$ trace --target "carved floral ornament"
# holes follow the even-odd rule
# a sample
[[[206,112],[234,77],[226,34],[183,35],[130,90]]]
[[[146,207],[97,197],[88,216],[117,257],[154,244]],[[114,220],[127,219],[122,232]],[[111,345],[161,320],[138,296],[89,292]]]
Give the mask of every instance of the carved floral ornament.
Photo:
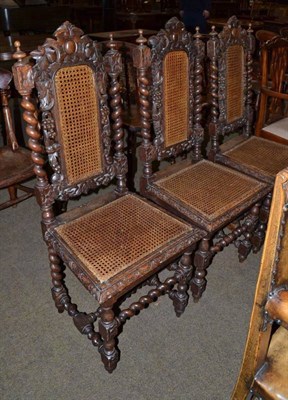
[[[218,38],[219,36],[218,50],[225,52],[228,47],[234,44],[239,44],[244,47],[245,51],[253,52],[255,48],[255,38],[253,34],[252,36],[253,31],[250,25],[248,30],[242,28],[240,21],[238,20],[236,16],[232,16],[227,22],[227,23],[223,29],[223,31],[219,33]]]
[[[33,68],[33,78],[36,82],[37,88],[42,110],[50,110],[54,104],[52,89],[52,80],[54,75],[59,68],[69,64],[70,62],[74,64],[84,62],[89,65],[95,70],[97,81],[100,93],[105,93],[106,78],[101,54],[95,43],[86,35],[83,36],[83,31],[66,21],[55,31],[54,35],[56,39],[50,38],[46,39],[45,43],[36,50],[30,53],[32,57],[36,62]]]

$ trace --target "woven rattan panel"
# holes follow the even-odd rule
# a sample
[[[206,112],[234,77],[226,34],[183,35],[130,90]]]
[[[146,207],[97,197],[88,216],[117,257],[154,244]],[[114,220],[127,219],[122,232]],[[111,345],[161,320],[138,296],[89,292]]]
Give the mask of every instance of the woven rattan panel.
[[[55,229],[72,251],[98,281],[102,282],[106,281],[164,245],[192,229],[187,225],[171,217],[136,197],[127,195],[80,218]]]
[[[180,172],[176,173],[169,177],[159,180],[155,184],[163,189],[175,200],[180,200],[185,206],[197,211],[207,218],[215,219],[231,209],[242,203],[245,199],[249,199],[263,185],[255,180],[237,172],[212,162],[202,161],[194,165],[189,166]]]
[[[226,53],[226,103],[227,123],[231,123],[243,116],[243,107],[244,85],[244,54],[243,47],[239,45],[234,45],[229,47]]]
[[[163,84],[164,90],[164,132],[165,148],[187,140],[188,132],[189,114],[189,69],[187,52],[181,51],[174,51],[169,53],[165,56],[164,65],[164,80]]]
[[[270,176],[276,176],[277,173],[288,166],[288,146],[271,141],[255,137],[252,137],[228,152],[224,153],[231,159],[239,163],[253,168]]]
[[[102,172],[102,164],[100,138],[99,119],[99,108],[97,98],[93,73],[92,69],[85,65],[61,68],[57,73],[55,79],[55,88],[57,101],[59,110],[60,132],[63,145],[63,152],[68,184],[74,184]]]

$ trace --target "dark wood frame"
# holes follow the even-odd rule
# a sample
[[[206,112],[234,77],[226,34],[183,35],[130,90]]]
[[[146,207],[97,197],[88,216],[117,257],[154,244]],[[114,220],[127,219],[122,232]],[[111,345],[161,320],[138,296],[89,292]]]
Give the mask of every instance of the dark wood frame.
[[[108,50],[103,58],[96,44],[79,29],[66,21],[55,31],[55,39],[46,39],[45,43],[31,54],[36,62],[33,68],[19,47],[14,56],[19,60],[13,67],[16,88],[22,96],[23,118],[25,122],[37,181],[36,190],[37,200],[41,208],[43,237],[48,247],[52,282],[52,296],[59,312],[67,311],[79,331],[87,336],[94,346],[98,347],[102,360],[107,371],[112,372],[116,367],[119,357],[119,351],[116,345],[116,337],[125,321],[137,314],[160,296],[166,294],[172,299],[177,317],[183,313],[188,303],[188,285],[192,276],[192,264],[191,255],[197,241],[205,235],[204,231],[195,227],[190,227],[158,249],[152,251],[130,266],[103,282],[93,277],[88,268],[58,233],[57,228],[67,223],[119,199],[141,198],[128,192],[126,186],[127,160],[124,154],[124,136],[121,117],[122,112],[119,79],[122,70],[121,56],[114,41],[110,41]],[[59,117],[53,82],[56,73],[59,69],[87,65],[94,73],[94,77],[97,82],[97,95],[100,112],[100,126],[99,131],[103,145],[103,171],[73,184],[68,183],[61,144],[61,133],[58,122]],[[78,310],[77,305],[72,302],[65,284],[64,266],[69,267],[86,289],[96,298],[100,305],[95,312],[87,314]],[[116,189],[111,193],[100,196],[85,205],[59,215],[55,210],[56,201],[64,202],[109,184],[116,177]],[[153,287],[147,294],[123,309],[118,309],[128,293],[145,284]],[[166,267],[172,272],[172,276],[161,282],[157,272]],[[35,84],[40,101],[40,111],[36,107],[30,96]],[[131,232],[132,240],[139,243],[139,249],[144,238]],[[53,173],[47,174],[47,160]],[[151,208],[151,203],[145,200],[141,200],[146,206]],[[109,85],[110,105],[107,100],[107,89]],[[94,324],[99,319],[99,329],[96,331]],[[168,219],[180,220],[166,213]],[[41,132],[38,117],[42,117],[41,123],[43,132]],[[110,129],[110,115],[112,120]]]
[[[134,53],[134,63],[138,70],[138,77],[140,112],[142,119],[142,141],[140,149],[140,156],[144,165],[142,175],[140,179],[140,193],[169,211],[191,223],[200,226],[209,233],[201,242],[194,258],[195,274],[191,282],[191,288],[194,300],[198,301],[205,289],[206,283],[205,275],[214,255],[231,243],[237,243],[240,261],[244,260],[250,252],[253,243],[253,250],[258,251],[262,245],[266,224],[261,224],[261,234],[257,235],[253,233],[258,223],[260,203],[264,199],[271,189],[269,185],[261,185],[254,198],[250,198],[232,209],[227,209],[224,215],[214,220],[207,220],[203,214],[195,209],[187,207],[176,198],[169,195],[154,183],[160,179],[172,176],[194,163],[201,161],[201,145],[203,140],[204,132],[201,122],[202,114],[202,76],[205,45],[198,31],[193,38],[184,28],[184,24],[175,17],[167,22],[165,29],[160,31],[155,37],[151,36],[148,42],[153,48],[151,55],[151,50],[146,44],[146,40],[142,35],[138,38],[139,48]],[[164,145],[163,120],[164,116],[163,109],[162,77],[161,75],[163,59],[168,52],[176,49],[182,49],[189,54],[191,64],[190,85],[190,101],[189,106],[190,124],[187,140],[167,148]],[[186,160],[154,173],[153,168],[153,162],[171,158],[173,163],[179,155],[185,155],[192,149],[191,160]],[[212,240],[220,230],[239,216],[242,216],[242,221],[230,234],[220,234],[221,239],[213,244]],[[147,76],[147,72],[152,65],[152,83]],[[263,215],[269,211],[269,203],[264,204]],[[149,99],[150,95],[149,88],[151,84],[152,108]],[[151,131],[151,119],[153,123],[154,137]],[[254,236],[261,236],[261,240],[253,240]],[[244,234],[244,240],[238,239]],[[210,190],[207,186],[207,195]],[[152,109],[152,119],[150,110]]]

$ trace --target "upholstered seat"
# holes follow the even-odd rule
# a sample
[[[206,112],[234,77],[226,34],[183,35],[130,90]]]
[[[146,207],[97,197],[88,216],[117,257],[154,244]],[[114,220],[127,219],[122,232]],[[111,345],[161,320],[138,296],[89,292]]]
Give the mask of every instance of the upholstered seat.
[[[266,132],[284,139],[288,141],[288,117],[287,117],[279,120],[262,128],[262,131]]]

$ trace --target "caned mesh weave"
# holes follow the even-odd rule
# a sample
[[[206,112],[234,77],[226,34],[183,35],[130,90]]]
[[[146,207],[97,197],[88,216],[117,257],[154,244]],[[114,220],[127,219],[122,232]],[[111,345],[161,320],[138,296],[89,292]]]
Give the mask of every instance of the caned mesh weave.
[[[244,84],[244,54],[243,47],[239,45],[234,45],[229,47],[226,53],[226,91],[227,123],[231,123],[236,120],[243,116],[243,106]]]
[[[165,56],[164,63],[164,116],[165,147],[171,146],[186,140],[188,135],[189,89],[189,66],[187,53],[183,51],[174,51],[169,53]]]
[[[115,201],[85,215],[74,221],[58,227],[56,230],[69,247],[97,280],[101,282],[106,281],[164,245],[168,242],[191,230],[189,226],[171,217],[141,200],[131,195],[127,195]]]
[[[280,171],[288,166],[288,146],[271,141],[256,137],[251,137],[251,138],[227,152],[225,154],[231,159],[248,167],[252,167],[259,171],[274,177],[279,171]]]
[[[97,99],[94,77],[91,68],[86,65],[61,68],[56,74],[55,81],[55,90],[59,110],[60,132],[62,140],[64,157],[68,184],[74,184],[102,172],[102,164],[100,138],[99,119],[99,107]]]
[[[189,166],[180,172],[176,173],[169,177],[158,180],[155,184],[163,189],[175,200],[179,200],[189,207],[196,210],[207,218],[213,219],[220,216],[232,208],[242,203],[245,199],[249,199],[263,185],[260,183],[237,172],[224,167],[218,164],[203,161],[193,165]]]

